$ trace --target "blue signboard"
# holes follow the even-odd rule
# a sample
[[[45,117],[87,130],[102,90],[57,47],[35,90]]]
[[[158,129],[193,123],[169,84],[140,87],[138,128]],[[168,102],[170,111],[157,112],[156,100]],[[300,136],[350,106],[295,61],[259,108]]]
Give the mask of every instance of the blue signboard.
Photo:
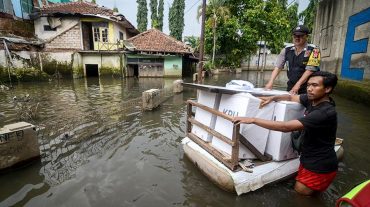
[[[352,54],[363,53],[367,53],[367,48],[369,37],[354,41],[355,33],[357,27],[366,23],[370,21],[370,7],[364,10],[350,17],[349,16],[345,45],[343,55],[342,65],[341,76],[342,77],[354,80],[363,80],[364,72],[364,68],[350,68],[351,62],[351,58]]]

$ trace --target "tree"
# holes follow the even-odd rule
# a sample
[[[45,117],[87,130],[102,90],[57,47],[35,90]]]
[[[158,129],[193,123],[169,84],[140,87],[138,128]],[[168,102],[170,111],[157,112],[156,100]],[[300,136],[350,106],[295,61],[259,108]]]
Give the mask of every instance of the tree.
[[[96,4],[96,0],[93,0],[90,2]]]
[[[116,1],[114,0],[113,12],[117,12],[118,13],[119,12],[116,4]]]
[[[199,37],[193,36],[188,36],[184,37],[184,42],[192,47],[194,53],[198,53],[199,51],[200,41]]]
[[[303,23],[306,26],[311,30],[309,31],[313,31],[315,18],[316,14],[316,12],[318,4],[318,0],[310,0],[310,2],[307,8],[299,14],[299,17],[300,19]]]
[[[169,23],[170,35],[181,41],[182,39],[182,35],[184,28],[184,14],[185,4],[184,0],[174,0],[171,7],[170,6],[169,15]]]
[[[145,0],[137,0],[138,8],[137,17],[137,21],[138,29],[141,33],[142,32],[147,30],[147,14],[148,16],[147,1]]]
[[[161,32],[163,29],[163,25],[164,9],[164,0],[159,0],[158,11],[158,28]]]
[[[282,3],[275,0],[226,0],[223,6],[227,7],[230,13],[229,18],[222,21],[217,21],[217,39],[216,50],[223,54],[225,58],[217,61],[216,65],[224,65],[236,67],[240,66],[241,60],[256,53],[258,41],[263,40],[267,41],[269,47],[274,51],[280,51],[283,45],[285,36],[290,30],[288,19]],[[208,53],[213,50],[213,30],[212,25],[206,24],[206,42],[205,46],[207,54]],[[207,12],[207,17],[208,19],[212,17],[212,12]]]
[[[293,3],[292,5],[287,8],[286,13],[287,11],[287,16],[289,23],[289,28],[291,29],[295,28],[298,24],[299,17],[298,16],[298,3]],[[286,36],[285,41],[287,42],[291,42],[292,40],[292,38],[291,31],[289,31]]]
[[[158,19],[157,10],[158,4],[157,0],[150,0],[151,17],[151,24],[152,28],[157,28],[158,26]]]
[[[225,0],[210,0],[210,4],[209,4],[208,8],[211,12],[211,16],[207,19],[207,25],[211,25],[213,34],[213,40],[212,59],[212,66],[214,63],[215,55],[216,51],[217,31],[216,32],[217,28],[218,21],[223,21],[228,19],[230,14],[228,7],[224,6],[225,2]],[[201,16],[202,10],[202,6],[198,7],[198,14],[197,18],[199,19]]]

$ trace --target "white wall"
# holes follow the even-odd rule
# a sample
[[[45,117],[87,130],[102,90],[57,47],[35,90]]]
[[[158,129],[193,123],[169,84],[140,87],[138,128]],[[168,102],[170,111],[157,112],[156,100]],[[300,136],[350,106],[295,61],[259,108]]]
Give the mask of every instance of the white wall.
[[[55,37],[59,35],[77,24],[79,24],[79,19],[77,18],[61,18],[61,25],[57,27],[57,30],[55,31],[44,31],[44,25],[49,25],[48,20],[47,22],[47,17],[41,17],[35,20],[34,19],[35,34],[37,37],[45,41],[46,41]]]
[[[45,52],[41,54],[45,54],[52,59],[53,59],[59,62],[66,62],[70,63],[72,60],[72,56],[73,52]]]
[[[114,37],[113,39],[114,41],[119,40],[119,32],[122,32],[124,37],[124,40],[127,39],[127,35],[126,30],[123,26],[115,22],[113,22],[114,32]]]
[[[272,69],[276,66],[275,65],[278,55],[276,54],[267,54],[266,57],[266,69]],[[250,62],[250,68],[254,68],[253,69],[257,68],[258,59],[258,55],[255,55],[251,57]],[[263,67],[264,63],[264,55],[262,54],[260,55],[259,68]],[[241,66],[244,68],[248,67],[248,60],[246,59],[242,62]]]

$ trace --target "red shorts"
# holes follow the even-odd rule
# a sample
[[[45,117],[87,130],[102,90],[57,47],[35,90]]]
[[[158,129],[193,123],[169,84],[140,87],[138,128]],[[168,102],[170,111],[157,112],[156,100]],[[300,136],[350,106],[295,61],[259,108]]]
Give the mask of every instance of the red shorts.
[[[296,180],[303,184],[309,188],[315,191],[325,191],[334,179],[337,173],[337,171],[332,172],[328,173],[317,173],[310,171],[306,169],[300,164],[298,171],[298,176],[297,174]]]

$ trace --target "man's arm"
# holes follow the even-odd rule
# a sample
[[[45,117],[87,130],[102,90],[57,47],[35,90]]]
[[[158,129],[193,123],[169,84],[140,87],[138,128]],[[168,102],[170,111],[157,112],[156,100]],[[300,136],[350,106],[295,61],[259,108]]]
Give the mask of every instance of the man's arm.
[[[289,92],[291,93],[289,94],[298,94],[298,92],[302,84],[303,84],[307,81],[308,77],[315,71],[307,70],[306,70],[301,77]]]
[[[284,122],[282,121],[274,121],[261,119],[257,118],[239,117],[234,117],[232,121],[234,123],[238,122],[248,124],[254,124],[264,128],[276,131],[287,132],[295,131],[296,130],[300,130],[304,129],[304,125],[299,121],[297,120],[293,120]]]
[[[289,94],[287,95],[272,96],[266,97],[258,97],[262,100],[260,104],[260,107],[262,107],[268,104],[273,101],[277,102],[278,101],[290,101],[300,103],[300,96],[298,95],[293,95]]]
[[[265,86],[265,89],[270,90],[272,89],[273,83],[276,78],[279,74],[282,69],[284,68],[285,62],[285,48],[283,48],[277,58],[276,65],[276,66],[272,72],[271,76],[268,82]]]
[[[273,83],[276,78],[279,74],[281,70],[280,68],[276,67],[275,67],[268,82],[265,86],[265,89],[270,90],[272,89]]]

